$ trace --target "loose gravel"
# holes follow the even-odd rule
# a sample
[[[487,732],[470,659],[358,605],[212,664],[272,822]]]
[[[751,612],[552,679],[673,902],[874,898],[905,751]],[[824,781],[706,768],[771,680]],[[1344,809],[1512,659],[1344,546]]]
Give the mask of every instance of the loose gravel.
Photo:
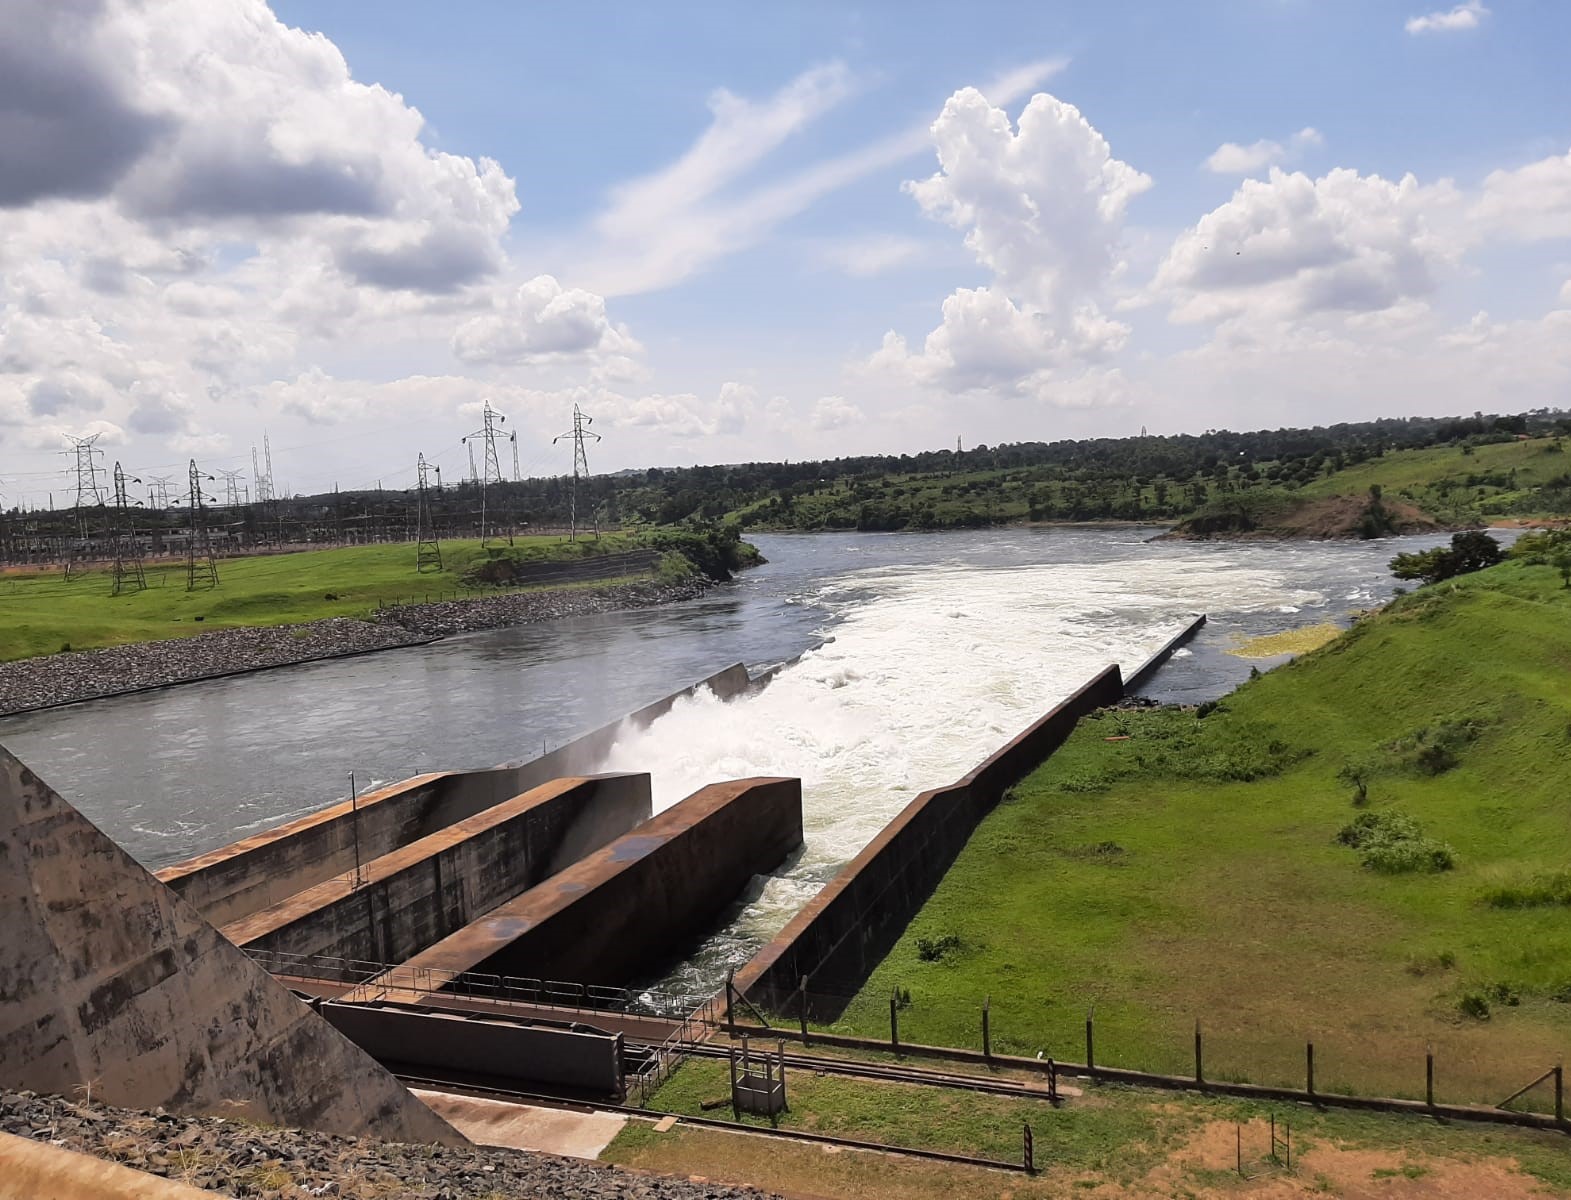
[[[366,652],[423,644],[444,636],[568,617],[661,605],[702,594],[705,584],[637,582],[607,587],[533,591],[383,609],[370,619],[334,618],[299,625],[223,629],[188,637],[76,652],[66,652],[0,664],[0,716],[176,684]]]
[[[478,1147],[413,1146],[267,1127],[235,1120],[175,1116],[158,1110],[151,1114],[30,1093],[0,1090],[0,1131],[45,1142],[243,1200],[295,1200],[327,1196],[350,1200],[685,1200],[764,1200],[766,1193],[690,1179],[655,1176],[553,1155]]]

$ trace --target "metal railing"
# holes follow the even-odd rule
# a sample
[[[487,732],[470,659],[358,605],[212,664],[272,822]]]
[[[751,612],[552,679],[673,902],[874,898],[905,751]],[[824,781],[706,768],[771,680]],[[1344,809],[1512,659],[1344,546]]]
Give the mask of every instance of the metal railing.
[[[393,999],[399,993],[458,998],[474,1003],[525,1004],[583,1013],[612,1013],[688,1022],[700,1010],[709,1011],[714,999],[658,991],[476,972],[457,972],[408,964],[397,965],[360,960],[256,949],[245,952],[273,976],[347,985],[364,990],[367,999]]]
[[[722,1004],[718,996],[712,996],[692,1010],[652,1054],[646,1066],[631,1078],[637,1093],[639,1107],[648,1107],[655,1093],[690,1054],[694,1046],[703,1041],[722,1023]]]

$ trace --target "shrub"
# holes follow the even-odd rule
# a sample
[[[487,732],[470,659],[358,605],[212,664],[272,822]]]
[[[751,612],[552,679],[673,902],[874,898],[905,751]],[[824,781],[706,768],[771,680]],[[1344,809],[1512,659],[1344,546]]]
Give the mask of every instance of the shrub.
[[[1405,813],[1391,811],[1362,813],[1338,832],[1336,841],[1359,851],[1362,864],[1368,869],[1384,874],[1437,873],[1452,869],[1455,864],[1455,853],[1448,845],[1424,836],[1418,823]]]
[[[1450,547],[1438,547],[1425,551],[1396,555],[1388,566],[1397,579],[1418,580],[1425,584],[1437,582],[1480,570],[1501,562],[1505,554],[1497,541],[1482,531],[1463,531],[1453,535]]]
[[[937,962],[961,948],[963,943],[957,935],[950,933],[934,938],[923,936],[917,937],[917,950],[919,960],[925,962]]]
[[[1479,991],[1470,991],[1465,993],[1458,999],[1456,1007],[1462,1015],[1476,1020],[1488,1020],[1490,1016],[1490,1004],[1486,995]]]

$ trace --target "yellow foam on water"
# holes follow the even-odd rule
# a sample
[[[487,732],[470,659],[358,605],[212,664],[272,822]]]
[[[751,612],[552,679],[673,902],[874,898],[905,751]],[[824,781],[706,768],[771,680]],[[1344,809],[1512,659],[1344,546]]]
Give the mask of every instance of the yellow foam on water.
[[[1245,658],[1266,658],[1286,654],[1303,654],[1322,646],[1340,635],[1343,630],[1329,621],[1272,634],[1257,637],[1230,649],[1228,653]]]

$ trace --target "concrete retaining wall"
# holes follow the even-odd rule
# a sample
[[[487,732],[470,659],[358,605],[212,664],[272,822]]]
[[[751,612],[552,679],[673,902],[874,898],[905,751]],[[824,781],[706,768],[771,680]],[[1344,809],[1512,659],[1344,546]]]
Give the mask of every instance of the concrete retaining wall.
[[[648,820],[651,812],[650,776],[638,774],[552,780],[364,865],[358,887],[353,873],[337,876],[221,929],[225,936],[246,950],[389,963],[401,962]]]
[[[332,1029],[18,761],[0,749],[0,1016],[0,1080],[10,1087],[67,1096],[90,1083],[95,1100],[126,1107],[244,1118],[267,1124],[413,1142],[464,1140],[366,1055]]]
[[[541,1084],[572,1089],[591,1096],[623,1098],[622,1036],[590,1029],[527,1023],[383,1006],[323,1002],[317,1010],[335,1028],[381,1064],[410,1075],[409,1068],[438,1067],[445,1073],[460,1072],[510,1084]]]
[[[508,763],[492,769],[416,776],[335,805],[159,871],[158,877],[216,924],[227,925],[354,868],[356,822],[362,861],[382,856],[556,777],[582,775],[594,769],[624,732],[642,728],[669,710],[677,701],[705,687],[726,701],[750,689],[746,666],[738,663],[535,759]]]
[[[403,963],[388,980],[372,980],[348,999],[374,999],[398,977],[429,971],[438,978],[468,971],[619,985],[662,964],[710,930],[755,876],[775,870],[802,842],[801,784],[798,779],[750,779],[707,786],[623,837]]]
[[[832,1019],[835,995],[849,999],[883,958],[945,874],[981,820],[992,810],[1006,789],[1045,760],[1069,735],[1082,714],[1118,702],[1123,694],[1117,665],[1107,668],[954,785],[920,794],[771,941],[735,976],[735,988],[754,1003],[779,1010],[787,1005],[805,975],[821,1009],[815,1016]]]
[[[1124,681],[1124,695],[1133,695],[1148,683],[1157,670],[1180,648],[1193,638],[1207,622],[1207,616],[1201,613],[1153,655]]]

